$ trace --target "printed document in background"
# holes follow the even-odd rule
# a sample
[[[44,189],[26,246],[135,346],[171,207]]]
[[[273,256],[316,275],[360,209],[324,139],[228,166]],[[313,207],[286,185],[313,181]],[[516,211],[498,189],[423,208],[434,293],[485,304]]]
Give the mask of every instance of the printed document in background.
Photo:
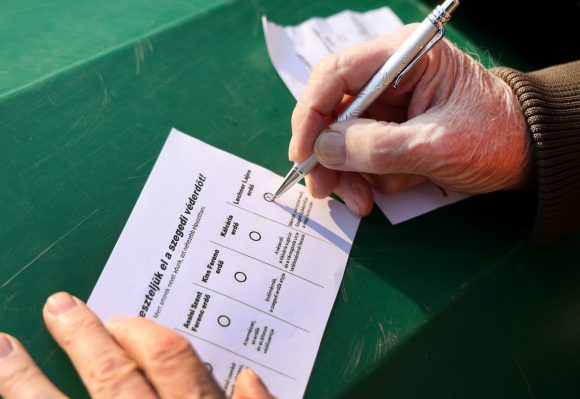
[[[261,167],[222,151],[173,129],[170,134],[138,200],[87,303],[103,321],[117,315],[147,317],[179,332],[188,338],[206,365],[228,396],[232,393],[237,376],[244,367],[250,367],[262,378],[271,393],[281,398],[299,398],[303,396],[329,315],[337,294],[360,219],[349,212],[343,204],[330,198],[319,200],[311,198],[303,185],[297,185],[275,202],[271,202],[271,192],[283,181],[281,177]]]
[[[401,26],[402,22],[387,6],[363,13],[344,11],[326,18],[311,18],[296,26],[281,26],[262,18],[263,26],[268,52],[273,66],[294,97],[298,99],[304,88],[314,65],[327,56],[341,50],[383,35]],[[375,192],[375,202],[392,223],[396,224],[468,197],[466,194],[447,192],[430,183],[426,183],[397,194],[384,194]]]

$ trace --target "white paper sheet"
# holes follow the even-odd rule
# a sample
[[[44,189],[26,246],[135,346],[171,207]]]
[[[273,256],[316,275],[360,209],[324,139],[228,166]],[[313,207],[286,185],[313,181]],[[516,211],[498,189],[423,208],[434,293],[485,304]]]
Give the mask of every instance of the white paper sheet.
[[[270,58],[276,70],[294,97],[298,99],[304,89],[313,66],[327,56],[341,50],[380,36],[389,32],[402,25],[400,20],[387,6],[363,13],[344,11],[326,18],[311,18],[296,26],[281,26],[268,21],[266,17],[262,17],[263,28],[267,47]]]
[[[402,22],[387,6],[362,13],[346,11],[324,18],[311,18],[296,26],[281,26],[271,22],[264,16],[262,20],[267,48],[272,63],[281,78],[295,98],[299,98],[306,84],[313,66],[327,56],[338,51],[383,35],[401,26]],[[375,202],[393,225],[399,223],[468,197],[469,195],[451,192],[445,193],[432,183],[425,183],[399,194],[387,195],[376,192]]]
[[[298,184],[276,202],[268,202],[268,194],[281,183],[283,178],[263,168],[208,145],[176,130],[172,131],[88,302],[89,306],[104,320],[120,315],[148,317],[187,336],[228,396],[232,393],[237,374],[246,366],[256,371],[273,394],[281,398],[298,398],[303,396],[321,339],[341,282],[351,247],[360,219],[352,215],[343,204],[332,199],[318,200],[310,198],[304,186]]]

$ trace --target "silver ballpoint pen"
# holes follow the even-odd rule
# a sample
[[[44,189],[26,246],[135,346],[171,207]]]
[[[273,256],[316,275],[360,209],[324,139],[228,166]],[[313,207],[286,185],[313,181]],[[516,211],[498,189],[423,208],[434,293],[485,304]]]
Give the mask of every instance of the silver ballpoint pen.
[[[384,90],[391,82],[396,89],[401,79],[426,53],[445,36],[445,24],[450,18],[452,13],[459,4],[459,0],[446,0],[440,5],[436,6],[432,12],[404,42],[400,47],[383,65],[367,83],[356,97],[337,118],[334,122],[340,122],[355,118],[364,112]],[[274,195],[273,200],[283,194],[292,186],[299,181],[315,167],[318,162],[314,154],[303,162],[294,165]]]

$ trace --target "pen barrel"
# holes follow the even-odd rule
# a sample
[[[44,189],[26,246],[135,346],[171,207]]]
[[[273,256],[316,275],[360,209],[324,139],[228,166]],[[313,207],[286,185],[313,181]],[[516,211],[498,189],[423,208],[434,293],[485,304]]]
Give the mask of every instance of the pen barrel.
[[[301,163],[296,165],[295,169],[299,170],[302,174],[303,175],[307,174],[316,166],[318,162],[317,158],[315,154],[312,154],[310,157]]]
[[[425,48],[438,32],[438,28],[427,17],[412,34],[403,43],[400,47],[383,65],[366,84],[357,96],[345,109],[337,118],[334,122],[340,122],[356,118],[367,110],[368,107],[379,97],[389,84],[391,84],[406,66],[410,64],[415,57]]]

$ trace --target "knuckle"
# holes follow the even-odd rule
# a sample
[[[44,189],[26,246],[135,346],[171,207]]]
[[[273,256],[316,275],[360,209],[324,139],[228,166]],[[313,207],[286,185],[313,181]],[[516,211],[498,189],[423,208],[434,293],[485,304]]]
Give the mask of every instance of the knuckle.
[[[93,393],[115,392],[118,391],[120,386],[131,381],[137,370],[137,364],[126,356],[110,353],[105,353],[97,356],[89,367],[88,376],[88,385]]]
[[[149,357],[150,366],[154,368],[163,370],[170,367],[167,366],[176,363],[181,363],[186,358],[194,356],[194,353],[188,340],[184,337],[173,331],[166,331],[151,345]]]
[[[335,53],[324,58],[319,62],[315,66],[313,70],[313,78],[322,77],[326,77],[330,73],[334,72],[338,69],[339,61],[339,57]]]
[[[407,150],[408,157],[413,160],[419,159],[422,154],[430,153],[433,146],[432,140],[425,138],[417,138],[411,141],[410,140]]]
[[[367,157],[366,161],[368,165],[368,172],[373,173],[382,173],[384,168],[385,160],[389,158],[390,149],[384,145],[383,139],[380,135],[374,134],[370,134],[366,136],[365,144]]]

